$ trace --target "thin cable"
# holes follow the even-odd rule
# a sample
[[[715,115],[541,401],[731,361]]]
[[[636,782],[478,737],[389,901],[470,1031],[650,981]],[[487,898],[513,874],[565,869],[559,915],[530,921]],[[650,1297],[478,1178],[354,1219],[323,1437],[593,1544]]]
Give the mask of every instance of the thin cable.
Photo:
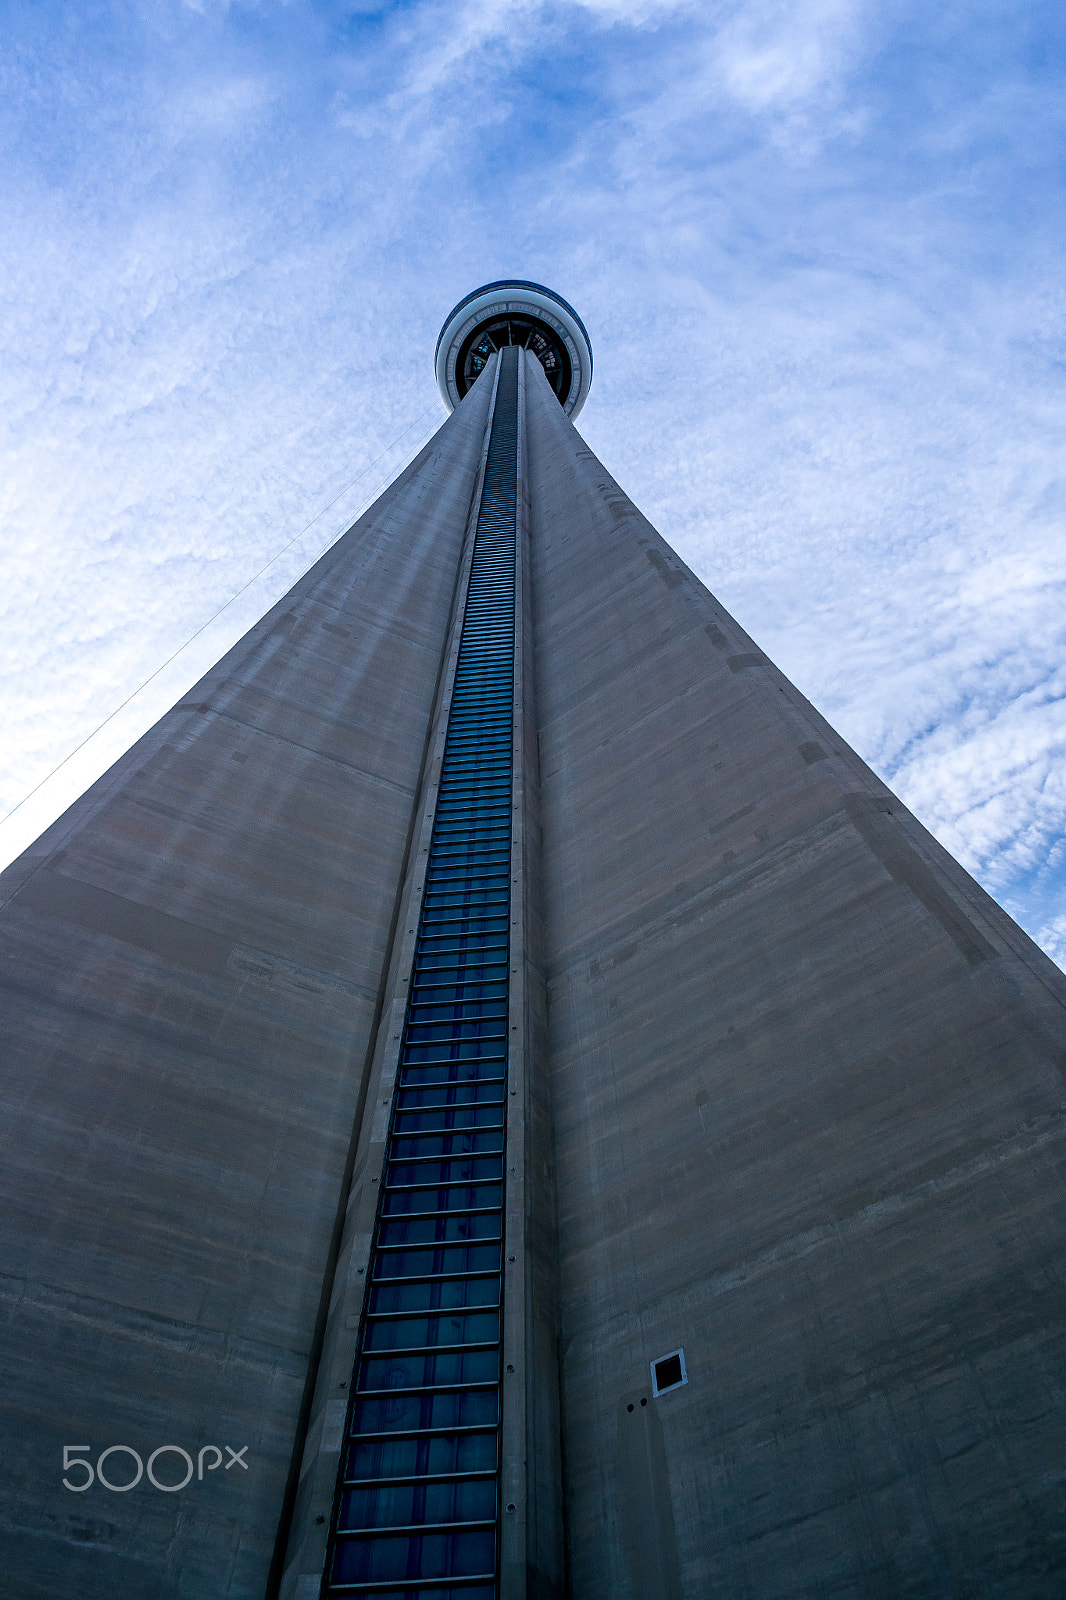
[[[323,516],[393,449],[404,436],[438,409],[435,404],[428,408],[370,463],[277,552],[211,615],[195,631],[116,707],[0,819],[0,828],[8,820],[100,732],[202,633],[302,537]],[[313,559],[318,560],[347,530],[343,530],[329,539]],[[414,449],[419,449],[428,437],[428,432]]]

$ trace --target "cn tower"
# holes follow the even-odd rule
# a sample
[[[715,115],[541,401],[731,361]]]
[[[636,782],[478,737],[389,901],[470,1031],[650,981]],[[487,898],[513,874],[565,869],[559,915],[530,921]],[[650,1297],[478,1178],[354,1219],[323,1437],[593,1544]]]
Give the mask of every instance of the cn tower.
[[[509,279],[468,294],[445,319],[434,360],[447,420],[394,484],[214,669],[1,877],[0,949],[5,1309],[2,1332],[4,1592],[22,1600],[337,1600],[1059,1600],[1066,1585],[1064,1346],[1066,980],[788,681],[634,506],[575,429],[594,376],[591,343],[579,313],[550,288]]]

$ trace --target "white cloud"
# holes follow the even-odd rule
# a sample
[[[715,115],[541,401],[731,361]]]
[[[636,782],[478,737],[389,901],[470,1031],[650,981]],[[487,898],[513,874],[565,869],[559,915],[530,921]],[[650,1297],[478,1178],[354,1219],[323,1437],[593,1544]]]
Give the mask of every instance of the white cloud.
[[[696,0],[575,0],[575,4],[600,20],[635,27],[644,27],[695,10]]]
[[[857,42],[860,8],[857,0],[764,0],[760,3],[740,5],[716,37],[714,53],[727,91],[744,107],[759,112],[774,108],[792,108],[814,97],[838,92],[840,75],[851,62]]]
[[[229,138],[242,131],[250,132],[276,97],[277,87],[270,76],[254,77],[207,76],[182,85],[178,92],[167,97],[160,105],[160,120],[165,137],[172,142],[191,137],[214,139]]]

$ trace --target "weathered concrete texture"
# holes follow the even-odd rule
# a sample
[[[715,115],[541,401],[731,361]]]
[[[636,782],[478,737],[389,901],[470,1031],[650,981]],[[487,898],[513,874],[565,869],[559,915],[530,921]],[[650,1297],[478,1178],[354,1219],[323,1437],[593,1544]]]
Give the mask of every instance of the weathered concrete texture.
[[[1062,975],[929,836],[790,685],[655,533],[587,449],[529,363],[530,476],[553,1104],[559,1213],[567,1512],[573,1600],[799,1600],[808,1597],[1052,1600],[1066,1590],[1066,1460],[1063,1140],[1066,988]],[[647,1363],[683,1345],[688,1385],[653,1399]]]
[[[398,895],[462,541],[482,442],[486,396],[473,395],[386,495],[214,672],[0,879],[1,1201],[5,1210],[2,1351],[2,1593],[27,1600],[72,1596],[152,1600],[262,1595],[279,1517]],[[158,1445],[247,1447],[247,1467],[221,1467],[173,1495],[141,1483],[128,1493],[63,1489],[62,1447],[133,1446],[145,1460]],[[117,1484],[133,1475],[129,1455],[104,1463]],[[159,1461],[156,1475],[173,1483],[183,1469],[175,1455]]]

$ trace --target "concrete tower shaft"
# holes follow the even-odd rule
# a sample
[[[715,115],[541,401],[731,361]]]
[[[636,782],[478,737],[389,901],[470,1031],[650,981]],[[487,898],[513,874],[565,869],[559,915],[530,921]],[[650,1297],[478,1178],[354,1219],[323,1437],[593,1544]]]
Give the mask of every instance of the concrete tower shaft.
[[[202,682],[0,878],[0,1186],[9,1259],[0,1342],[5,1578],[18,1600],[205,1600],[356,1595],[409,1600],[810,1600],[826,1596],[1059,1600],[1066,1576],[1062,1389],[1066,980],[798,693],[640,514],[572,427],[592,354],[559,315],[570,388],[528,340],[500,339],[458,394],[483,327],[556,313],[510,283],[455,308],[437,351],[453,414],[389,491]],[[181,1457],[191,1458],[191,1482],[170,1493]]]

